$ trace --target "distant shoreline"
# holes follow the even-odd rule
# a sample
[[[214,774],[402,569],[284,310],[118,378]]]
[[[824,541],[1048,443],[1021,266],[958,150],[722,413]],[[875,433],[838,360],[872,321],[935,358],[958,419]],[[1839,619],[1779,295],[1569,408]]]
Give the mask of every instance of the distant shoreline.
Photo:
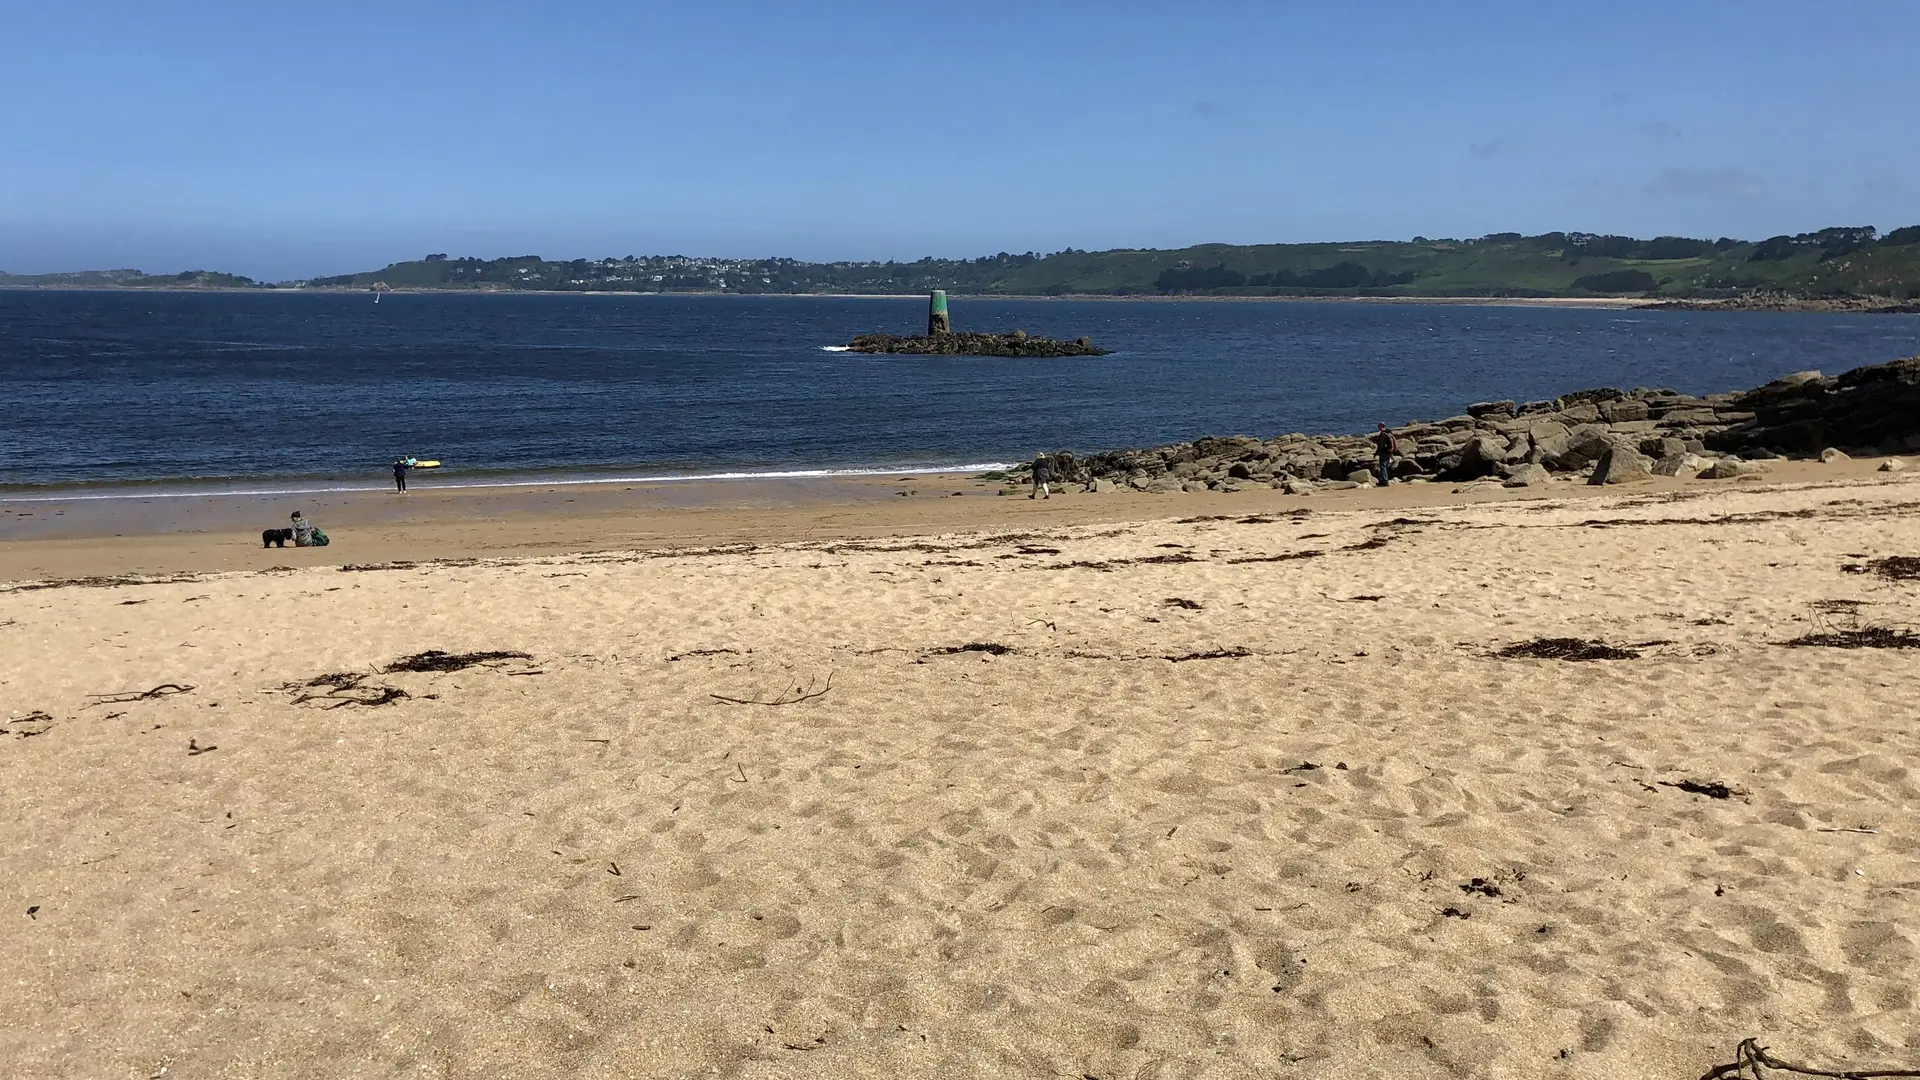
[[[1635,308],[1672,303],[1668,300],[1634,297],[1533,297],[1296,295],[1258,296],[1067,294],[1063,295],[960,293],[948,291],[955,300],[989,300],[1107,302],[1302,303],[1371,303],[1425,305],[1608,308]],[[682,290],[659,292],[600,290],[524,290],[397,288],[381,291],[388,295],[464,295],[624,298],[696,297],[713,298],[886,300],[926,300],[926,292],[886,294],[870,293],[758,293]],[[163,287],[70,285],[0,286],[4,292],[57,292],[272,295],[369,295],[370,289],[340,287],[259,288],[221,287]]]
[[[1290,295],[1267,296],[1160,294],[1021,294],[947,292],[957,301],[1029,301],[1198,303],[1316,303],[1647,310],[1660,311],[1863,314],[1920,314],[1920,301],[1902,301],[1887,297],[1793,298],[1771,297],[1694,298],[1629,296],[1553,297]],[[928,293],[756,293],[710,290],[678,290],[667,292],[608,290],[529,290],[426,288],[401,287],[381,291],[394,296],[443,295],[626,298],[698,297],[703,298],[815,299],[890,301],[924,301]],[[368,295],[374,290],[344,287],[251,288],[218,286],[0,285],[0,292],[56,292],[273,295]]]

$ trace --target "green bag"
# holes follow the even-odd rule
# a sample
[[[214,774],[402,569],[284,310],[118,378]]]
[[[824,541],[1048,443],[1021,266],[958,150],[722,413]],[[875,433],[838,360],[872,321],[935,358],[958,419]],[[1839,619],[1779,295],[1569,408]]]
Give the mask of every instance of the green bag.
[[[329,537],[317,527],[312,530],[310,542],[310,546],[317,546],[315,547],[327,546],[330,542]]]

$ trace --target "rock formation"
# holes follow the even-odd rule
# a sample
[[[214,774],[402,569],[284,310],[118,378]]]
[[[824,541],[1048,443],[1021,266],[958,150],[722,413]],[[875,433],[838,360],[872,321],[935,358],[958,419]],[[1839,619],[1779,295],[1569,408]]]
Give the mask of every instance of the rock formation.
[[[1064,341],[1029,335],[1017,329],[1007,333],[972,332],[967,331],[905,337],[888,334],[869,334],[856,337],[846,347],[854,352],[930,355],[958,355],[1035,358],[1106,355],[1107,350],[1096,347],[1085,337]]]
[[[1864,455],[1920,452],[1920,356],[1827,376],[1815,371],[1791,375],[1746,392],[1693,397],[1670,390],[1603,388],[1579,391],[1548,401],[1479,403],[1448,419],[1395,429],[1402,451],[1392,470],[1397,478],[1455,482],[1490,479],[1533,486],[1556,474],[1612,485],[1659,476],[1741,477],[1764,470],[1759,461],[1782,457],[1819,458],[1828,447]],[[1154,449],[1109,451],[1081,457],[1065,452],[1052,455],[1057,476],[1066,482],[1142,491],[1231,490],[1258,484],[1300,493],[1365,481],[1375,462],[1370,435],[1288,435],[1266,440],[1247,436],[1211,437]]]
[[[1724,311],[1776,311],[1877,314],[1903,314],[1920,313],[1920,298],[1910,297],[1904,300],[1888,297],[1805,297],[1782,293],[1750,293],[1723,299],[1677,299],[1645,306],[1650,310]]]

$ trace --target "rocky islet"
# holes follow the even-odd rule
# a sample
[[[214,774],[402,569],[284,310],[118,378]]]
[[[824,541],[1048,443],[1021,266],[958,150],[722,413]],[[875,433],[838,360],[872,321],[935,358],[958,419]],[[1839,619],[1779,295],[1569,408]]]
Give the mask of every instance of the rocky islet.
[[[1086,336],[1067,341],[1026,334],[1022,329],[1004,333],[969,331],[959,331],[907,336],[879,333],[856,336],[845,348],[855,352],[924,355],[952,355],[1029,358],[1046,358],[1106,355],[1108,351],[1093,345]]]

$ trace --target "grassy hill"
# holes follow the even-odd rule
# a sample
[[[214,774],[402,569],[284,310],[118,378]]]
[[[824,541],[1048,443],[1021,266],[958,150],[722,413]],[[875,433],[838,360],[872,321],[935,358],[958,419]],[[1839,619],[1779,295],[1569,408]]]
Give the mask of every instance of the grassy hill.
[[[57,287],[80,288],[125,287],[134,288],[261,288],[261,284],[247,277],[206,270],[192,270],[170,275],[150,275],[134,269],[84,271],[31,275],[20,275],[0,272],[0,288],[34,288]]]
[[[440,254],[360,273],[302,282],[312,287],[524,291],[798,293],[915,293],[937,288],[973,295],[1119,295],[1514,297],[1649,296],[1683,299],[1775,294],[1798,298],[1920,298],[1920,225],[1882,235],[1870,227],[1834,228],[1758,241],[1658,237],[1651,240],[1583,233],[1495,234],[1470,240],[1426,239],[1328,244],[1202,245],[1175,250],[1063,251],[1046,255],[1001,253],[976,259],[814,263],[778,258],[756,260],[660,256],[555,261],[532,255],[495,259],[453,258]],[[119,270],[31,276],[0,275],[1,286],[252,287],[252,280],[203,270],[162,276]]]
[[[1699,299],[1767,291],[1807,297],[1920,297],[1920,226],[1880,236],[1873,228],[1831,229],[1756,242],[1662,237],[1651,240],[1589,234],[1495,235],[1471,240],[1380,241],[1336,244],[1202,245],[1176,250],[1065,251],[1048,255],[1003,253],[974,260],[810,263],[787,259],[735,260],[667,256],[558,262],[531,256],[492,260],[429,257],[370,272],[315,280],[312,285],[367,288],[380,281],[393,288],[457,288],[551,291],[666,291],[912,293],[940,287],[964,295],[1343,295],[1473,297],[1656,296]]]
[[[1827,230],[1851,235],[1806,234],[1755,243],[1658,238],[1652,241],[1563,234],[1527,237],[1510,234],[1469,241],[1440,240],[1303,245],[1205,245],[1174,251],[1067,252],[1021,268],[982,291],[1016,293],[1275,295],[1538,296],[1635,295],[1710,297],[1761,291],[1807,296],[1920,296],[1920,227],[1868,239],[1858,230]]]

